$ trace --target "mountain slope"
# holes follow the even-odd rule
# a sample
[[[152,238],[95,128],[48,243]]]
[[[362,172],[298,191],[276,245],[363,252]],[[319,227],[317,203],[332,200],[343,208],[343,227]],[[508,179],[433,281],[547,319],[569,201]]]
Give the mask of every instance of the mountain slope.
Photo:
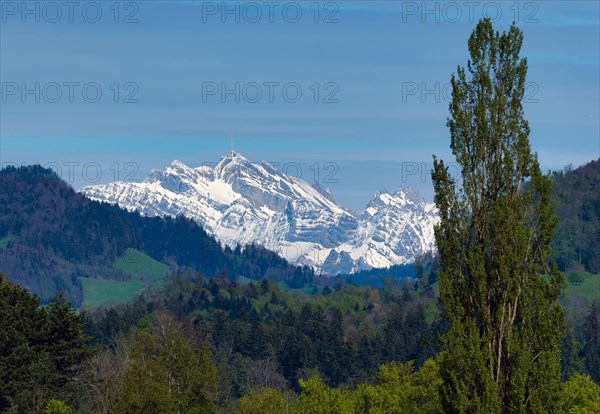
[[[136,210],[146,216],[173,216],[182,215],[198,222],[211,234],[227,246],[258,244],[278,253],[292,263],[310,266],[325,274],[349,273],[364,269],[410,263],[419,255],[434,248],[433,226],[437,219],[433,205],[426,203],[413,189],[401,189],[392,194],[382,190],[371,201],[364,212],[359,216],[335,203],[330,193],[316,184],[311,185],[301,179],[280,173],[266,162],[252,163],[238,153],[232,151],[213,168],[207,166],[191,168],[176,160],[164,170],[154,170],[144,182],[138,183],[115,182],[110,184],[84,187],[80,191],[92,199],[117,204],[129,210]]]
[[[116,206],[91,200],[75,191],[51,171],[37,166],[18,168],[10,167],[0,171],[0,239],[5,240],[0,251],[0,271],[16,282],[39,294],[44,301],[52,298],[59,289],[65,290],[70,300],[79,305],[83,299],[81,277],[128,281],[132,275],[117,268],[116,260],[124,255],[127,249],[136,249],[157,260],[175,267],[187,267],[210,276],[223,272],[233,279],[241,275],[255,279],[266,277],[278,280],[286,280],[291,285],[301,285],[311,280],[313,275],[309,269],[290,266],[285,260],[259,246],[248,246],[244,251],[224,249],[194,221],[181,217],[144,217],[136,212],[129,212]]]

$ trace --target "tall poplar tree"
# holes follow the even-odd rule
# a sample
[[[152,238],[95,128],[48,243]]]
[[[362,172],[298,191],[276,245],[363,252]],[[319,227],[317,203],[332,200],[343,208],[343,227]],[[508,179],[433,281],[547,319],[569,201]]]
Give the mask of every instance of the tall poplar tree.
[[[542,174],[535,154],[531,151],[528,137],[530,129],[524,115],[522,103],[526,87],[527,61],[519,56],[524,36],[514,24],[508,32],[495,32],[489,19],[479,21],[468,42],[470,57],[466,69],[460,66],[451,80],[452,98],[447,124],[451,135],[451,149],[461,172],[458,177],[452,177],[446,164],[435,157],[433,177],[435,197],[441,220],[435,231],[440,257],[440,288],[442,304],[452,326],[445,338],[445,349],[440,355],[440,372],[443,378],[442,397],[445,413],[551,413],[557,404],[560,369],[560,342],[564,329],[563,310],[557,302],[565,286],[564,278],[555,265],[549,265],[550,241],[557,225],[551,194],[551,176]]]

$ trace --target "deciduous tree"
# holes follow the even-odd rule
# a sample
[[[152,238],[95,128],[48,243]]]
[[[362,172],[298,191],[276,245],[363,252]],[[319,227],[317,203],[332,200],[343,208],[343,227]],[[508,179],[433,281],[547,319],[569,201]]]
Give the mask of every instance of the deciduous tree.
[[[560,342],[564,329],[563,310],[556,302],[565,286],[564,278],[555,266],[549,265],[550,243],[557,224],[553,211],[551,177],[541,173],[536,154],[531,151],[528,137],[530,129],[522,107],[528,61],[520,56],[523,34],[515,25],[503,33],[495,32],[489,19],[479,21],[468,42],[470,57],[467,68],[459,67],[451,79],[452,97],[448,122],[451,138],[451,148],[461,172],[460,177],[452,177],[445,163],[434,158],[433,178],[436,202],[441,220],[435,231],[436,240],[440,255],[440,292],[444,310],[452,325],[445,339],[446,350],[440,355],[440,370],[444,382],[442,399],[446,412],[499,413],[551,412],[556,405],[560,370]]]

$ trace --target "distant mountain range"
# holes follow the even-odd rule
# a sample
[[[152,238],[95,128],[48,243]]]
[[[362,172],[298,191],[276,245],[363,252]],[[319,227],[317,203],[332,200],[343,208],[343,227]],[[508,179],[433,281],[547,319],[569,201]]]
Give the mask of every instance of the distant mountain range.
[[[175,217],[181,215],[194,220],[224,245],[231,247],[257,244],[275,252],[293,264],[309,266],[321,273],[331,275],[411,263],[420,255],[434,249],[434,225],[438,220],[434,204],[428,203],[413,188],[402,188],[393,193],[381,190],[373,197],[361,214],[357,214],[337,204],[329,190],[323,188],[317,183],[310,184],[298,178],[283,174],[266,162],[254,163],[233,150],[213,168],[206,166],[192,168],[178,161],[161,170],[154,170],[142,183],[120,182],[84,187],[80,191],[91,199],[116,204],[130,211],[137,211],[146,216]]]

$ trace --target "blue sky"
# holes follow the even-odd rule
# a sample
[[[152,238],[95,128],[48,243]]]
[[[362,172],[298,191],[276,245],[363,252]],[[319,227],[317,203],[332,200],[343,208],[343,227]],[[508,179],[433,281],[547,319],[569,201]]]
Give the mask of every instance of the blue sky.
[[[214,163],[229,150],[231,136],[236,149],[252,160],[273,162],[289,173],[331,187],[337,200],[345,206],[360,211],[378,189],[410,185],[419,189],[427,200],[433,198],[428,172],[434,152],[449,161],[446,86],[457,65],[467,64],[466,40],[480,16],[490,16],[501,31],[515,19],[526,35],[523,53],[529,64],[526,115],[532,128],[531,143],[545,169],[557,169],[570,163],[578,165],[600,157],[600,28],[600,11],[598,1],[490,2],[315,2],[171,2],[149,1],[127,2],[80,2],[70,11],[63,3],[13,2],[1,1],[0,30],[0,163],[39,163],[51,165],[75,186],[116,179],[142,180],[151,168],[165,167],[175,158],[191,166]],[[234,91],[222,96],[223,89]]]

